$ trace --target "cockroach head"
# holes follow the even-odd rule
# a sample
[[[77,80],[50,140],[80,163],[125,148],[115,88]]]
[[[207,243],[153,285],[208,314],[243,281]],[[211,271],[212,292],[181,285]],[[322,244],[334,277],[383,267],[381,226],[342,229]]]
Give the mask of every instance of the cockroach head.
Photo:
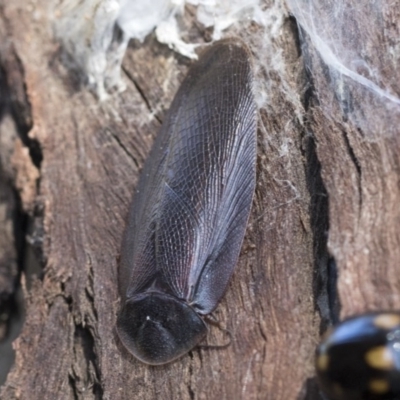
[[[147,292],[127,300],[118,317],[117,324],[117,330],[119,338],[129,352],[144,363],[155,365],[164,364],[172,361],[186,353],[198,344],[205,336],[208,328],[202,319],[187,303],[167,294],[158,292]]]

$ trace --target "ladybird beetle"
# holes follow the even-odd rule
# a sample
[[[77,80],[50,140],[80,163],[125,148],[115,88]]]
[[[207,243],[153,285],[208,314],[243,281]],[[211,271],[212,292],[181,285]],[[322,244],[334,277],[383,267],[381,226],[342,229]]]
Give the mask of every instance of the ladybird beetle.
[[[375,312],[353,317],[345,320],[327,332],[324,336],[321,343],[317,348],[315,361],[317,376],[321,389],[333,400],[400,400],[400,312]]]

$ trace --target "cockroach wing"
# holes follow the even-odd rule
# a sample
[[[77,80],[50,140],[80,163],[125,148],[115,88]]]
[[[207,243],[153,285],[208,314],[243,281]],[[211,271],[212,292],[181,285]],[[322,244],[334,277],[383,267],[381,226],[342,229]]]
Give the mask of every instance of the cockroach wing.
[[[212,250],[205,261],[201,270],[196,270],[197,274],[192,279],[194,290],[191,301],[195,309],[202,314],[207,314],[213,311],[224,292],[237,261],[245,232],[254,191],[255,163],[256,152],[255,147],[255,133],[256,125],[254,121],[254,110],[249,109],[246,131],[242,131],[243,139],[237,145],[237,150],[231,157],[230,173],[226,180],[225,189],[221,197],[220,207],[217,213],[215,228],[211,237]]]

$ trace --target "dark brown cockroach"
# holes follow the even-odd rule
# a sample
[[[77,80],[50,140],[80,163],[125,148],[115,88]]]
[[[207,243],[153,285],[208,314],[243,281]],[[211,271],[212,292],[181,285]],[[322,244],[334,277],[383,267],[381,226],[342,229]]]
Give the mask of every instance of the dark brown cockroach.
[[[122,246],[119,279],[121,306],[117,322],[117,332],[126,349],[140,360],[149,364],[165,364],[189,351],[205,337],[208,328],[202,317],[214,311],[224,293],[238,258],[250,211],[255,185],[256,143],[256,106],[252,92],[253,80],[251,55],[244,43],[236,39],[221,40],[209,47],[189,71],[175,97],[143,169],[131,208]]]

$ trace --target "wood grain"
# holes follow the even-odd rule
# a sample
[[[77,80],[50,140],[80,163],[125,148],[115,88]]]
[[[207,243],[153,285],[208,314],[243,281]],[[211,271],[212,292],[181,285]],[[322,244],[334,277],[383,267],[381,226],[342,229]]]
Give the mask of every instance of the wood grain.
[[[397,136],[377,136],[370,140],[346,118],[331,89],[323,62],[307,38],[301,47],[296,23],[283,8],[279,8],[283,22],[280,33],[272,42],[284,61],[279,71],[266,65],[258,70],[258,80],[268,80],[268,102],[260,110],[258,140],[257,185],[251,216],[237,269],[215,316],[233,334],[230,347],[217,350],[198,348],[170,365],[149,368],[129,356],[117,339],[114,328],[118,308],[117,269],[120,244],[130,201],[141,168],[165,113],[190,63],[149,37],[142,46],[134,43],[129,47],[123,63],[123,78],[128,88],[103,102],[76,80],[76,74],[63,64],[62,51],[52,35],[48,0],[39,0],[27,7],[22,0],[4,1],[0,3],[1,63],[6,79],[10,107],[4,108],[0,131],[3,139],[5,122],[9,117],[15,122],[19,139],[11,136],[7,141],[12,144],[15,169],[13,185],[19,192],[23,207],[32,219],[39,219],[43,272],[25,292],[26,320],[22,333],[15,342],[16,361],[0,394],[1,399],[263,399],[280,400],[320,398],[313,379],[313,352],[322,328],[337,314],[335,292],[329,289],[335,264],[339,272],[338,290],[343,315],[371,308],[395,307],[398,303],[400,275],[396,273],[399,255],[399,156]],[[212,328],[207,344],[220,344],[226,341],[224,333]],[[265,32],[252,25],[249,45],[262,41]],[[329,118],[320,103],[331,104]],[[25,173],[29,186],[15,177]],[[354,99],[354,107],[362,104],[362,96]],[[383,45],[378,39],[370,45],[378,48]],[[276,6],[272,1],[264,4],[266,8]]]

